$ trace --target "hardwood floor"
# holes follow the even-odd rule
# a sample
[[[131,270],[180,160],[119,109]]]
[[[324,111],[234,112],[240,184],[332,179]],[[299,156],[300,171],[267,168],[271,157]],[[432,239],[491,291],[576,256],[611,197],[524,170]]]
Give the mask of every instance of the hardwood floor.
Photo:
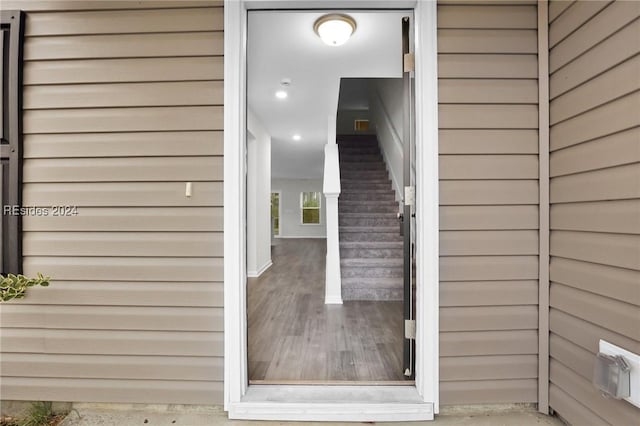
[[[349,381],[379,382],[384,381],[404,381],[402,369],[402,345],[403,329],[402,302],[374,301],[345,301],[343,305],[324,305],[324,292],[326,244],[324,239],[279,239],[272,249],[273,266],[260,277],[248,280],[248,349],[249,377],[251,381],[266,381],[270,383],[280,383],[324,381],[336,382]]]

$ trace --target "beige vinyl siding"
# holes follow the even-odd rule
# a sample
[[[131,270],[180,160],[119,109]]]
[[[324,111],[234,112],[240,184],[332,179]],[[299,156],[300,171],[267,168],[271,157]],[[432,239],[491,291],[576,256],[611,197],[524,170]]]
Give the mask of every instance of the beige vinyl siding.
[[[188,8],[219,7],[223,6],[223,0],[92,0],[88,2],[84,0],[30,0],[26,2],[23,0],[3,0],[3,8],[10,9],[20,9],[32,12],[46,12],[89,11],[129,10],[136,11],[142,9],[179,9]],[[68,20],[73,21],[73,17],[69,16]],[[93,18],[98,21],[101,18]],[[56,31],[64,31],[62,28]]]
[[[440,400],[443,405],[490,403],[532,403],[537,401],[538,347],[538,151],[537,10],[535,4],[488,2],[493,4],[458,4],[447,2],[438,5],[440,230]]]
[[[568,8],[576,1],[574,0],[564,0],[558,1],[550,2],[548,8],[548,16],[549,22],[553,22],[556,19]]]
[[[165,82],[179,72],[183,80],[206,80],[211,78],[222,79],[223,73],[223,57],[206,56],[205,57],[153,58],[147,58],[143,61],[128,58],[120,59],[91,59],[67,61],[49,61],[33,62],[31,66],[23,71],[26,79],[36,84],[110,83],[123,82],[123,83],[160,81]]]
[[[28,299],[2,307],[2,399],[140,403],[222,404],[223,398],[223,211],[222,204],[223,136],[223,11],[220,2],[71,2],[37,1],[33,2],[3,2],[3,8],[27,8],[24,74],[24,205],[46,207],[62,205],[77,206],[77,216],[24,217],[23,233],[24,270],[29,276],[41,271],[55,279],[48,289],[31,289]],[[193,197],[185,198],[185,182],[193,182]]]
[[[550,170],[551,224],[550,301],[550,406],[563,418],[575,425],[620,425],[637,424],[640,410],[624,401],[603,398],[591,383],[594,358],[599,340],[603,339],[636,353],[640,352],[640,118],[640,55],[640,2],[613,1],[584,2],[579,1],[568,7],[562,2],[551,2],[550,10],[564,10],[550,25]]]

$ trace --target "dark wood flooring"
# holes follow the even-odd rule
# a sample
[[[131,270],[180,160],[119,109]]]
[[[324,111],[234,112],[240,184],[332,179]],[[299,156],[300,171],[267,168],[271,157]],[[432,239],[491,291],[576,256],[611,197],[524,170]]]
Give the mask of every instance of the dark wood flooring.
[[[248,280],[248,349],[249,377],[251,382],[283,383],[302,382],[379,382],[404,381],[402,369],[402,345],[403,329],[402,302],[374,301],[345,301],[343,305],[324,305],[324,294],[326,241],[322,239],[279,239],[272,249],[273,266],[260,277]]]

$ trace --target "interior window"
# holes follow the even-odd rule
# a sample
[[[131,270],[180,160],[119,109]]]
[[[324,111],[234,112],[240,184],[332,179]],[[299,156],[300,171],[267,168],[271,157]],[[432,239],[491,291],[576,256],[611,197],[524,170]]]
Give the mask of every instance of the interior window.
[[[271,211],[272,227],[273,235],[278,236],[280,235],[280,217],[279,210],[280,198],[280,194],[276,192],[271,193]]]
[[[320,192],[301,192],[301,204],[302,224],[320,224],[320,210],[321,196]]]

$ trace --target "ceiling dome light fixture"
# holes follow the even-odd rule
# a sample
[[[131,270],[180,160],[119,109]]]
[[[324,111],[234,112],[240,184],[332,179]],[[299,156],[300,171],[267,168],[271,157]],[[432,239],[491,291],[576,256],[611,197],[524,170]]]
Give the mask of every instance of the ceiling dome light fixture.
[[[284,99],[288,97],[288,95],[286,91],[280,90],[275,93],[275,96],[279,99]]]
[[[299,141],[301,140],[301,136],[298,134],[294,134],[292,138],[293,138],[294,141]]]
[[[356,29],[356,22],[351,16],[340,14],[327,14],[317,19],[314,24],[314,30],[316,33],[325,44],[332,46],[340,46],[347,42]]]

